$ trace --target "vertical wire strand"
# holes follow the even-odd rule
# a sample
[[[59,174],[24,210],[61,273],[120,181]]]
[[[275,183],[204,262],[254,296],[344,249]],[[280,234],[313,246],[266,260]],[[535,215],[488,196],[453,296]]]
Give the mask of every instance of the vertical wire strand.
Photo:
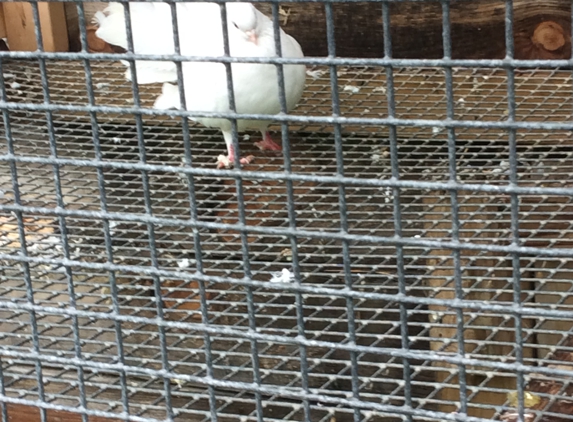
[[[505,0],[505,32],[506,60],[511,61],[514,57],[513,18],[513,0]],[[517,159],[516,128],[508,128],[509,157],[509,187],[518,187]],[[507,91],[508,111],[507,122],[514,123],[516,111],[515,90],[515,70],[514,66],[508,66],[506,70],[507,80]],[[521,305],[521,280],[520,257],[519,253],[512,253],[513,302],[516,307]],[[520,243],[519,230],[519,195],[511,192],[511,222],[512,246],[519,247]],[[515,326],[515,356],[517,365],[523,365],[523,340],[522,314],[518,312],[514,314]],[[525,386],[525,378],[522,370],[516,369],[516,381],[518,422],[524,422],[525,406],[524,400]]]
[[[281,131],[283,154],[283,164],[286,175],[292,174],[292,159],[291,155],[288,122],[281,122]],[[295,230],[297,226],[293,180],[287,177],[285,181],[287,193],[287,209],[289,224],[289,228]],[[306,395],[309,393],[309,376],[308,353],[306,346],[300,344],[299,349],[300,356],[301,386]],[[278,57],[282,57],[281,33],[280,25],[279,4],[273,1],[272,6],[273,29],[276,55]],[[297,321],[297,335],[301,338],[306,338],[306,333],[304,317],[304,301],[301,291],[295,292],[295,302]],[[289,238],[291,247],[292,267],[295,281],[299,286],[302,280],[301,275],[298,247],[298,238],[294,235]],[[284,76],[284,65],[277,64],[278,89],[281,112],[285,114],[288,113],[286,97],[286,90]],[[311,420],[310,401],[306,397],[303,401],[303,407],[306,420]]]
[[[52,111],[46,111],[46,119],[50,152],[51,158],[58,158],[57,144]],[[48,74],[45,59],[38,59],[44,104],[51,104]],[[67,223],[65,217],[61,215],[58,217],[63,256],[65,260],[70,260],[70,249],[68,239],[68,234]],[[37,2],[31,2],[35,33],[37,45],[39,51],[44,51],[39,10]],[[61,210],[66,208],[63,198],[59,165],[55,164],[52,166],[57,205]],[[70,266],[63,265],[67,283],[70,307],[73,309],[77,309],[76,297],[72,270]],[[71,316],[72,322],[72,330],[74,338],[74,351],[76,358],[81,359],[82,355],[80,332],[78,319],[77,315]],[[79,401],[82,408],[87,408],[85,383],[84,368],[79,364],[76,369],[78,378]],[[88,419],[86,414],[82,414],[82,421],[87,422]]]
[[[335,32],[333,11],[331,2],[325,2],[325,9],[328,52],[328,58],[334,58],[336,54]],[[337,176],[344,177],[344,157],[341,124],[334,124],[334,133]],[[338,189],[338,199],[340,222],[340,231],[344,234],[348,234],[348,214],[346,198],[346,188],[344,184],[339,184]],[[346,304],[348,336],[348,343],[352,346],[356,346],[356,327],[355,318],[354,299],[350,297],[346,297]],[[341,117],[340,106],[340,101],[338,89],[337,66],[330,66],[330,85],[332,96],[332,115],[335,117]],[[345,283],[345,287],[351,291],[353,288],[353,283],[351,267],[350,245],[348,240],[342,240],[342,251]],[[354,399],[360,401],[360,389],[358,373],[358,355],[356,351],[350,351],[351,375],[352,394]],[[355,422],[361,421],[361,413],[358,408],[354,408],[353,416]]]
[[[26,289],[26,300],[28,304],[34,306],[35,304],[33,285],[31,277],[30,264],[23,260],[21,263]],[[18,230],[18,240],[20,244],[20,255],[26,258],[29,257],[25,233],[23,214],[21,211],[14,211],[17,220]],[[18,206],[22,206],[19,181],[16,162],[10,159],[9,163],[12,182],[12,187],[14,194],[14,203]],[[8,156],[15,157],[14,140],[12,134],[10,120],[8,111],[5,108],[2,112],[6,136],[8,152]],[[33,351],[38,355],[40,355],[39,337],[36,310],[29,310],[32,339],[32,343]],[[43,370],[41,361],[38,357],[35,361],[36,381],[38,384],[38,397],[41,402],[45,402],[45,397],[43,381]],[[6,101],[4,77],[3,76],[3,61],[0,57],[0,89],[2,97],[2,101]],[[47,422],[46,409],[40,406],[40,412],[41,422]]]
[[[248,233],[246,230],[241,230],[240,234],[244,279],[251,280],[252,276],[249,252]],[[241,226],[247,228],[243,182],[241,177],[236,177],[236,186],[238,210],[238,220]],[[252,286],[245,286],[249,329],[255,333],[257,329],[255,303]],[[261,384],[260,366],[258,350],[258,343],[256,339],[249,340],[253,372],[253,380],[260,388]],[[235,99],[232,66],[230,63],[225,63],[229,104],[230,112],[237,113]],[[225,56],[231,57],[227,19],[226,3],[220,3]],[[241,168],[240,161],[240,151],[238,145],[238,128],[237,119],[232,119],[232,138],[236,153],[235,156],[235,166]],[[259,422],[263,422],[263,414],[262,397],[260,392],[256,390],[255,395],[257,418]]]
[[[29,305],[35,305],[34,292],[29,262],[22,262],[24,277],[26,288],[26,299]],[[28,251],[24,224],[23,213],[19,211],[15,212],[18,225],[18,235],[20,243],[20,254],[24,257],[28,257]],[[37,320],[37,316],[34,310],[29,311],[32,336],[32,346],[35,354],[40,355],[41,353]],[[15,155],[14,140],[11,130],[11,125],[8,111],[5,108],[2,113],[5,127],[8,152],[12,157]],[[13,193],[14,191],[14,203],[19,206],[22,206],[16,162],[11,160],[10,165]],[[41,361],[38,357],[35,361],[36,381],[38,385],[38,397],[40,402],[46,402],[45,396],[43,370]],[[6,90],[2,66],[4,62],[0,58],[0,90],[2,97],[2,101],[7,102]],[[47,422],[46,408],[40,407],[40,414],[41,422]],[[43,52],[40,44],[36,50]],[[36,28],[37,33],[40,28]]]
[[[0,395],[3,397],[7,396],[6,395],[6,387],[4,375],[4,371],[3,367],[4,363],[3,359],[0,358]],[[2,416],[2,422],[9,422],[8,409],[7,403],[3,401],[0,401],[1,412]],[[1,70],[1,65],[0,67],[0,72]]]
[[[382,2],[383,35],[384,45],[384,57],[390,59],[392,56],[391,18],[389,4],[386,2]],[[396,125],[389,125],[391,172],[393,181],[398,181],[400,178],[398,151],[397,129]],[[396,112],[394,78],[393,68],[389,65],[386,69],[388,112],[388,118],[395,118]],[[393,213],[394,231],[396,237],[402,237],[402,229],[401,206],[400,197],[401,193],[399,187],[393,187]],[[401,348],[408,352],[410,345],[408,330],[408,310],[405,304],[401,300],[399,304],[400,313]],[[396,245],[396,264],[398,279],[399,292],[401,296],[407,295],[404,266],[404,252],[402,246]],[[406,358],[402,358],[404,386],[405,406],[411,409],[412,405],[412,392],[411,369],[410,361]],[[412,422],[412,416],[409,413],[406,417],[407,422]]]
[[[252,275],[250,263],[247,226],[246,220],[243,181],[241,177],[237,175],[235,182],[237,196],[238,212],[238,219],[239,223],[244,229],[240,231],[241,247],[244,278],[247,280],[252,280]],[[232,113],[236,113],[236,107],[232,67],[231,63],[225,63],[229,108]],[[224,53],[226,57],[231,57],[227,19],[226,3],[220,3],[221,18],[224,44]],[[246,286],[246,291],[249,327],[250,330],[256,330],[256,322],[252,287]],[[260,384],[261,380],[260,375],[258,353],[258,346],[256,340],[250,340],[250,347],[251,353],[253,360],[253,378]],[[242,170],[240,162],[240,152],[238,138],[238,126],[237,119],[231,119],[232,131],[232,141],[236,152],[234,166]],[[257,405],[257,419],[261,418],[263,411],[260,392],[258,390],[255,394]]]
[[[134,113],[137,133],[139,162],[145,164],[147,160],[146,155],[143,120],[141,113]],[[147,223],[147,231],[151,266],[156,269],[159,269],[154,223]],[[147,216],[153,216],[153,211],[150,190],[149,176],[147,171],[143,170],[141,172],[145,211]],[[154,275],[152,277],[154,287],[155,303],[157,316],[161,321],[165,320],[164,315],[161,285],[161,277]],[[131,86],[133,94],[134,108],[141,109],[141,102],[137,78],[136,65],[134,60],[129,60],[129,69],[131,77]],[[164,325],[158,327],[162,366],[165,371],[170,371],[170,367],[167,349],[166,331]],[[134,45],[132,24],[130,8],[130,3],[123,3],[124,7],[128,52],[134,54]],[[165,402],[167,415],[167,420],[172,421],[174,418],[171,395],[171,388],[170,381],[167,377],[163,377]]]
[[[9,114],[7,110],[3,108],[2,113],[6,138],[8,146],[8,153],[13,156],[13,150],[10,146],[13,142]],[[4,78],[3,58],[0,58],[0,100],[3,102],[7,101],[6,88]],[[6,395],[6,387],[4,375],[4,361],[0,356],[0,393],[4,398]],[[18,181],[16,163],[10,159],[9,164],[13,186],[15,182],[16,187],[18,187]],[[2,422],[9,422],[7,403],[3,402],[0,402],[2,414]],[[21,217],[21,212],[15,212],[19,224]],[[27,263],[23,262],[21,264],[24,274],[26,274],[25,267]],[[19,204],[20,200],[16,201],[16,190],[14,190],[15,203]]]
[[[450,16],[450,0],[442,0],[442,33],[444,60],[452,59]],[[448,139],[447,143],[448,149],[449,181],[453,183],[457,182],[456,137],[455,128],[448,126],[447,131]],[[451,211],[451,239],[457,243],[460,239],[459,201],[457,189],[450,189]],[[465,364],[459,364],[458,369],[458,379],[460,406],[459,413],[467,416],[468,406],[467,379],[467,372]],[[460,249],[453,249],[452,256],[454,271],[454,282],[455,296],[457,300],[463,300],[464,296],[461,266],[461,253]],[[447,108],[447,119],[452,121],[455,117],[453,79],[451,66],[444,66]],[[458,345],[458,356],[465,357],[464,320],[463,309],[456,307],[456,338]]]
[[[90,120],[92,140],[94,148],[94,156],[97,161],[102,161],[103,157],[99,132],[99,125],[96,112],[89,112]],[[83,59],[84,72],[86,79],[86,87],[88,103],[91,107],[96,105],[91,66],[89,59]],[[114,318],[114,331],[117,348],[117,359],[123,368],[125,364],[125,356],[123,340],[122,322]],[[116,271],[110,270],[108,274],[112,304],[113,315],[120,315],[120,309]],[[82,2],[77,2],[76,5],[78,16],[82,52],[87,52],[88,45],[84,6]],[[105,186],[105,177],[103,169],[99,165],[96,169],[100,203],[100,207],[103,212],[108,212],[106,187]],[[123,411],[123,416],[128,417],[130,413],[129,406],[127,379],[127,375],[125,370],[119,370],[119,378],[121,389],[121,400]],[[114,257],[111,232],[108,218],[102,220],[107,263],[114,264]]]
[[[224,55],[226,57],[231,57],[229,41],[229,35],[227,17],[226,2],[219,3],[222,28]],[[229,106],[230,112],[236,114],[236,104],[234,90],[234,86],[232,70],[232,63],[224,63],[226,74],[227,89]],[[242,168],[240,161],[240,148],[238,138],[238,127],[237,118],[232,118],[231,120],[232,143],[235,153],[235,162],[232,164],[238,169]],[[241,186],[240,190],[237,186],[238,203],[241,209],[243,197],[242,180],[238,176],[236,179],[236,184]]]
[[[183,115],[181,119],[184,147],[184,165],[187,167],[193,167],[193,162],[191,144],[191,136],[189,126],[189,119]],[[187,186],[190,210],[190,220],[194,222],[198,220],[198,215],[197,211],[198,207],[195,190],[195,180],[192,174],[186,173]],[[199,289],[201,320],[204,325],[209,325],[209,307],[207,299],[207,291],[205,282],[200,276],[197,281]],[[195,260],[197,274],[204,275],[203,257],[200,232],[196,227],[192,228]],[[181,51],[179,25],[179,17],[176,3],[169,2],[171,13],[173,31],[174,49],[175,55],[181,55]],[[213,369],[212,346],[212,342],[211,335],[205,330],[203,337],[205,352],[205,359],[207,371],[207,375],[212,378],[214,373]],[[177,83],[180,95],[179,98],[182,110],[186,110],[185,81],[182,62],[177,61],[175,62],[177,77]],[[209,407],[212,422],[217,420],[216,392],[212,385],[208,385]]]

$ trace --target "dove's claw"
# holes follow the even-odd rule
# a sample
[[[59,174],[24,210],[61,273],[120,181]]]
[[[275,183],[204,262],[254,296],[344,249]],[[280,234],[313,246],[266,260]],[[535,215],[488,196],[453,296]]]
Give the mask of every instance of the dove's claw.
[[[264,135],[263,140],[259,142],[254,143],[258,148],[262,150],[281,151],[282,147],[273,141],[268,131]]]
[[[240,161],[241,165],[247,165],[253,162],[255,157],[253,155],[249,155],[249,156],[241,158]]]
[[[217,168],[219,169],[226,168],[230,168],[233,166],[234,162],[234,158],[233,156],[229,156],[219,155],[217,161]],[[239,159],[241,165],[247,165],[254,161],[254,156],[252,155],[248,155],[250,156],[240,158],[240,161]]]
[[[218,156],[217,161],[217,167],[218,169],[225,168],[229,168],[231,163],[231,161],[228,157],[221,154],[221,155]]]

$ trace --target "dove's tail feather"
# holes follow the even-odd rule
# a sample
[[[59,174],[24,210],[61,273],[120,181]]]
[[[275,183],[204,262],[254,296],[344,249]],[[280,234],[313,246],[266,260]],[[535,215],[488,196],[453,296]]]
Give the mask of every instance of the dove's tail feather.
[[[177,80],[176,67],[173,62],[158,62],[146,61],[144,62],[136,62],[137,82],[139,84],[147,84],[158,83],[173,82]],[[128,81],[132,80],[130,67],[125,71],[125,76]],[[129,67],[129,62],[121,61],[125,66]]]
[[[161,3],[134,3],[130,6],[134,47],[135,52],[139,54],[168,54],[173,52],[173,38],[169,5]],[[98,27],[95,35],[109,44],[128,49],[124,7],[119,3],[110,3],[108,7],[101,12],[97,12],[93,18]],[[171,82],[176,80],[176,67],[173,62],[163,61],[136,61],[138,84],[145,84]],[[131,73],[129,69],[126,73],[126,78],[131,81]],[[121,61],[128,68],[129,62]]]
[[[154,104],[154,108],[160,110],[173,109],[171,108],[180,109],[181,107],[178,86],[173,84],[165,83],[162,88],[162,93],[156,100]]]
[[[127,49],[127,37],[126,33],[124,11],[123,6],[119,3],[110,3],[104,10],[103,12],[99,11],[94,15],[94,22],[99,26],[96,32],[96,36],[109,44],[121,47]]]

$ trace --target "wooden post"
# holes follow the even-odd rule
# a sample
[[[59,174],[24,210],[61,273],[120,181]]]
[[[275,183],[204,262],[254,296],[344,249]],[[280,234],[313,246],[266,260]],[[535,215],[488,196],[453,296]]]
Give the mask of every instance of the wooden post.
[[[35,34],[32,7],[30,3],[18,2],[5,2],[3,5],[8,43],[11,51],[33,51],[37,50],[37,46]],[[57,51],[62,52],[68,51],[69,46],[65,13],[63,3],[38,3],[43,42],[44,51],[53,52]]]
[[[6,38],[7,35],[6,30],[5,20],[4,13],[3,4],[0,4],[0,38]]]
[[[477,251],[461,251],[462,284],[465,291],[464,299],[486,302],[495,298],[496,302],[512,302],[512,291],[506,280],[512,277],[511,263],[500,265],[500,259],[506,258],[492,253]],[[504,320],[504,316],[485,312],[476,317],[476,311],[464,310],[464,329],[465,353],[479,355],[488,360],[501,360],[511,355],[515,338],[513,321]],[[458,192],[461,235],[461,240],[484,244],[492,241],[484,238],[491,235],[491,229],[501,232],[501,228],[492,223],[492,216],[498,212],[489,195],[477,192]],[[458,352],[457,331],[457,317],[455,311],[445,306],[430,306],[430,346],[432,350],[453,353]],[[486,384],[483,391],[478,391],[469,404],[469,416],[490,418],[494,415],[491,406],[504,404],[507,392],[491,392],[491,388],[515,391],[515,374],[498,371]],[[455,298],[454,268],[451,250],[439,249],[431,252],[427,262],[428,267],[435,267],[428,282],[434,289],[436,299],[451,300]],[[452,218],[449,192],[433,192],[423,198],[428,207],[424,212],[428,236],[447,240]],[[454,364],[434,363],[436,374],[435,381],[441,389],[438,410],[449,413],[456,410],[455,402],[459,402],[459,380],[457,376],[448,379],[458,368]],[[474,390],[486,380],[485,368],[467,367],[466,384]],[[524,357],[529,358],[534,352],[529,348],[524,348]],[[501,289],[507,291],[500,294]]]

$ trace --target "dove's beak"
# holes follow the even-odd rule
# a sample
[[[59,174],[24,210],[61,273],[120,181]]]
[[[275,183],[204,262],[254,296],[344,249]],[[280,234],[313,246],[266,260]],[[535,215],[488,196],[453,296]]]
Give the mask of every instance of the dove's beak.
[[[258,37],[255,31],[256,30],[248,30],[250,31],[246,31],[246,33],[250,42],[255,43],[253,44],[258,45]]]

